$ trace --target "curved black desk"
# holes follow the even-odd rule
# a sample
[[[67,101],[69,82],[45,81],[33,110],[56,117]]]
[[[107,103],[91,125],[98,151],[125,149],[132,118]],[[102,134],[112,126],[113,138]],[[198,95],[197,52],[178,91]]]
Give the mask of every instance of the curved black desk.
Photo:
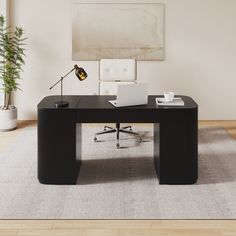
[[[181,107],[157,107],[155,101],[155,96],[149,96],[147,105],[118,108],[115,108],[107,102],[116,98],[113,96],[64,96],[64,99],[70,103],[69,107],[65,108],[54,108],[54,102],[60,100],[60,96],[50,96],[44,98],[38,105],[38,178],[40,183],[49,184],[75,184],[79,173],[79,169],[81,162],[81,123],[154,123],[154,163],[156,171],[160,184],[192,184],[197,181],[198,173],[198,106],[191,97],[181,96],[186,104]]]

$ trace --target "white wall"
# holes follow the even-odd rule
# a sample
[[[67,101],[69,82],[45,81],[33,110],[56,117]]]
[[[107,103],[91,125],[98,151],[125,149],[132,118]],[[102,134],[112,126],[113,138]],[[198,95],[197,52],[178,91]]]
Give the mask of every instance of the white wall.
[[[6,21],[8,22],[8,12],[9,0],[0,0],[0,15],[4,15],[2,16],[6,17]]]
[[[0,15],[3,15],[5,17],[7,25],[8,25],[8,6],[9,0],[0,0]],[[0,81],[0,105],[1,107],[4,103],[4,98],[3,100],[4,96],[2,90],[2,84]]]
[[[236,13],[236,0],[159,0],[166,4],[165,11],[165,37],[166,59],[162,62],[138,62],[138,80],[149,82],[150,94],[159,94],[166,90],[172,90],[179,94],[185,94],[193,97],[199,105],[199,119],[236,119]],[[11,18],[11,23],[23,27],[28,37],[27,56],[25,70],[22,83],[23,92],[17,92],[15,100],[19,110],[19,119],[36,119],[37,103],[45,96],[59,93],[59,86],[52,91],[47,90],[51,84],[73,67],[74,63],[71,59],[71,1],[65,0],[12,0],[10,8]],[[96,92],[98,81],[98,62],[81,62],[78,64],[85,68],[89,75],[88,79],[83,82],[77,81],[72,75],[64,82],[66,94],[86,94]]]

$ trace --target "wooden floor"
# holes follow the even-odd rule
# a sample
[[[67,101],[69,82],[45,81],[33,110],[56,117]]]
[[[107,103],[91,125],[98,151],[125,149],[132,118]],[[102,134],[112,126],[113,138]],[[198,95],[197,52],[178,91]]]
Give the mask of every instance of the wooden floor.
[[[15,235],[24,236],[54,236],[58,235],[63,236],[145,236],[210,236],[236,236],[236,222],[232,220],[207,221],[201,220],[162,220],[89,220],[23,220],[7,220],[5,221],[0,221],[0,236],[11,236]]]
[[[0,236],[42,236],[102,236],[148,236],[236,236],[236,220],[0,220]],[[36,121],[20,121],[17,130],[0,134],[0,152],[6,148],[10,148],[13,141],[24,127],[36,126]],[[224,127],[236,140],[236,121],[199,121],[199,127],[213,126]]]

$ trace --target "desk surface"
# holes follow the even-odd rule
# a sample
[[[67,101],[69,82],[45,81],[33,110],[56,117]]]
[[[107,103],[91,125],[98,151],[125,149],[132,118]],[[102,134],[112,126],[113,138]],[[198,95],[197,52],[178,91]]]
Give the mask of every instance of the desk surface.
[[[75,110],[82,109],[126,109],[124,110],[131,109],[137,110],[142,109],[152,109],[150,110],[157,109],[172,109],[170,110],[177,109],[194,109],[198,108],[198,106],[196,102],[191,98],[187,96],[178,96],[176,97],[181,97],[184,101],[185,105],[183,106],[157,106],[155,100],[156,97],[160,97],[162,96],[154,95],[149,95],[148,98],[148,105],[133,106],[117,108],[112,105],[107,101],[111,100],[115,100],[117,96],[110,96],[86,95],[82,95],[74,96],[76,95],[69,96],[65,95],[67,96],[63,96],[63,100],[68,101],[69,103],[69,107],[63,108],[56,108],[59,109],[77,109]],[[38,105],[38,109],[54,109],[54,104],[56,101],[60,101],[60,96],[46,96]]]

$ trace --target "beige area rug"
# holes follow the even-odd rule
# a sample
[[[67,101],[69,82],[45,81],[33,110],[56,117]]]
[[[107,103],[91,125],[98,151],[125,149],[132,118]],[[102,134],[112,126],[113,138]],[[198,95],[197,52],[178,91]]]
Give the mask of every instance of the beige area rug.
[[[142,134],[144,142],[138,144],[135,139],[122,133],[121,149],[117,150],[115,146],[115,134],[100,137],[104,142],[93,143],[94,133],[100,129],[92,126],[93,128],[83,127],[83,163],[77,185],[41,185],[37,179],[37,128],[24,128],[9,149],[0,154],[0,219],[7,219],[236,219],[236,143],[223,128],[204,128],[199,130],[199,179],[196,185],[159,185],[153,165],[153,148],[152,131],[150,127],[135,127]]]

